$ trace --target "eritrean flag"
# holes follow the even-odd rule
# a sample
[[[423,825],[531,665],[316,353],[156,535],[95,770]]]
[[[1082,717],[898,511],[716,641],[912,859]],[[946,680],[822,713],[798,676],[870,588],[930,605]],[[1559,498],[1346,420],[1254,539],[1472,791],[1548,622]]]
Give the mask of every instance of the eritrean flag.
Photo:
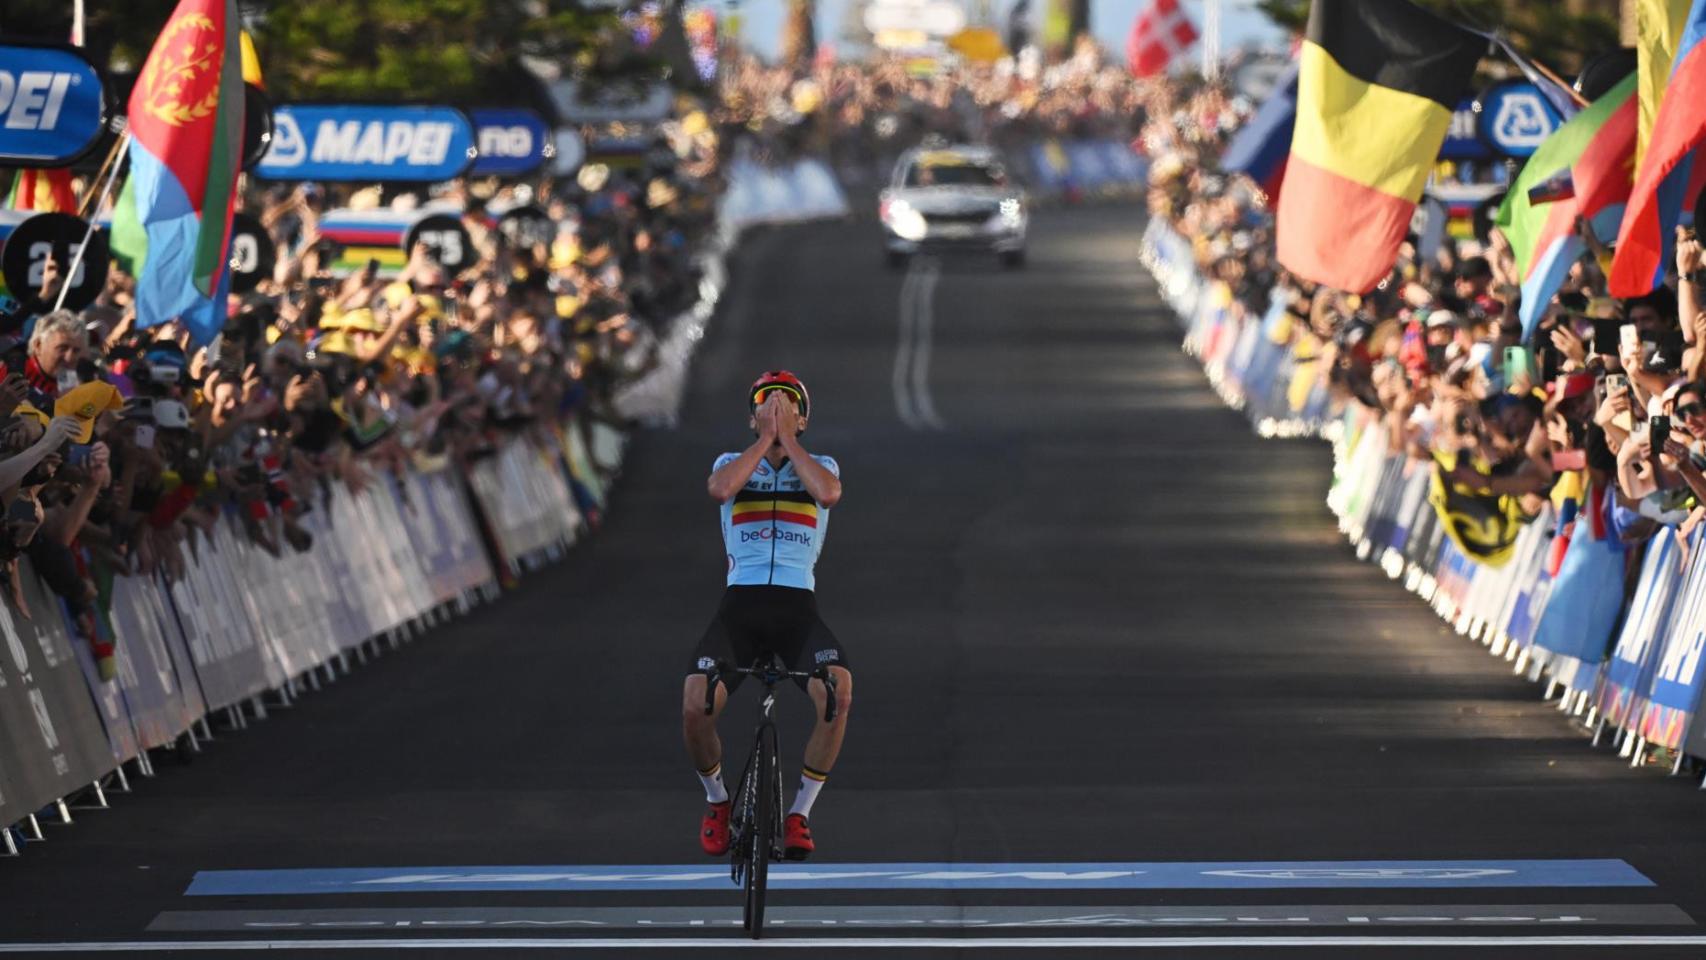
[[[1597,237],[1608,242],[1616,236],[1631,191],[1639,112],[1637,74],[1632,74],[1554,132],[1529,159],[1499,209],[1495,222],[1510,242],[1523,283],[1521,312],[1525,339],[1531,335],[1545,309],[1587,247],[1575,230],[1576,217],[1583,216],[1593,225]],[[1563,178],[1570,180],[1572,196],[1550,202],[1537,201],[1534,189]]]
[[[147,327],[182,319],[196,343],[209,343],[224,325],[229,278],[228,255],[235,190],[241,162],[244,100],[236,0],[181,0],[142,68],[129,101],[130,173],[113,215],[111,247],[123,267],[136,278],[137,326]]]
[[[1618,235],[1616,252],[1609,278],[1610,293],[1617,298],[1639,297],[1653,290],[1663,278],[1675,242],[1674,233],[1684,210],[1691,207],[1706,178],[1706,164],[1695,163],[1696,149],[1706,137],[1706,42],[1706,0],[1694,0],[1682,33],[1645,150],[1641,158],[1629,204]]]
[[[1314,0],[1301,53],[1296,117],[1277,215],[1278,258],[1286,268],[1306,279],[1350,292],[1366,292],[1389,272],[1448,129],[1453,111],[1487,46],[1487,41],[1404,0]]]
[[[64,169],[22,169],[16,173],[11,192],[5,205],[10,209],[26,211],[76,213],[78,206],[70,172]]]

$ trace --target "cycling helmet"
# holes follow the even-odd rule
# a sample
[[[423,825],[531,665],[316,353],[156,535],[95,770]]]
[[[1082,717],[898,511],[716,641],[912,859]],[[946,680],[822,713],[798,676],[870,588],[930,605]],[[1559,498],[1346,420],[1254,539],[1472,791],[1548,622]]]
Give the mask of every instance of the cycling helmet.
[[[754,382],[749,392],[749,413],[755,412],[764,395],[774,390],[781,390],[791,395],[797,403],[801,418],[809,416],[809,394],[803,382],[792,373],[784,370],[767,371]]]

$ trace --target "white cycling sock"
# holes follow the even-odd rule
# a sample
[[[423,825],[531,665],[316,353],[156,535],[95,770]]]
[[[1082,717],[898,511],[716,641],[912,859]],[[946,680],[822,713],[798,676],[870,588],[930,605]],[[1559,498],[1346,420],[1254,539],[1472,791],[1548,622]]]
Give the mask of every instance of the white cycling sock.
[[[809,767],[803,767],[799,791],[788,814],[799,814],[809,819],[811,809],[829,774],[816,771]]]
[[[720,762],[707,771],[699,771],[698,775],[704,786],[707,802],[712,804],[727,802],[729,797],[721,776],[722,769]]]

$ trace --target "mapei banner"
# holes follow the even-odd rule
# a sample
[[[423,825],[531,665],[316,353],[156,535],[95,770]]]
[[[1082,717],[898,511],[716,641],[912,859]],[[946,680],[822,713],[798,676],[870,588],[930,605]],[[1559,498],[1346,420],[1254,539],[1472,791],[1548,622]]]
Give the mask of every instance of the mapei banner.
[[[478,155],[470,172],[475,175],[524,175],[536,169],[555,152],[550,129],[538,114],[529,109],[476,109],[471,112],[476,131]]]
[[[72,47],[16,41],[0,42],[0,166],[51,167],[68,165],[92,147],[103,131],[105,117],[105,99],[100,75],[93,65]]]
[[[463,174],[477,154],[474,127],[467,115],[453,107],[427,106],[283,104],[276,107],[273,116],[274,131],[270,147],[253,172],[261,178],[274,180],[439,182]]]

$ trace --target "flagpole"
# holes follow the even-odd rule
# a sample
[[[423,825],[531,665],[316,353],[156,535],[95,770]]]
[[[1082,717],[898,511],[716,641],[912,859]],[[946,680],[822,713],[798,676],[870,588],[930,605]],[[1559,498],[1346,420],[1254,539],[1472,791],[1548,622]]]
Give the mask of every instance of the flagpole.
[[[110,167],[114,166],[128,142],[129,136],[128,131],[116,140],[114,145],[93,178],[90,182],[91,189],[82,199],[77,212],[79,216],[91,216],[98,211],[90,210],[90,203],[95,197],[94,187],[102,182],[103,178],[107,176]]]
[[[1530,59],[1529,63],[1532,67],[1565,90],[1578,105],[1584,107],[1590,106],[1590,102],[1570,85],[1539,61]]]
[[[82,263],[85,252],[95,230],[94,211],[106,202],[115,184],[121,164],[113,162],[107,176],[105,184],[99,194],[99,200],[88,219],[88,225],[84,238],[77,248],[62,280],[60,289],[53,309],[57,311],[61,309],[72,285],[72,281]],[[128,144],[131,136],[128,129],[115,147],[114,154],[116,156],[120,148]]]

